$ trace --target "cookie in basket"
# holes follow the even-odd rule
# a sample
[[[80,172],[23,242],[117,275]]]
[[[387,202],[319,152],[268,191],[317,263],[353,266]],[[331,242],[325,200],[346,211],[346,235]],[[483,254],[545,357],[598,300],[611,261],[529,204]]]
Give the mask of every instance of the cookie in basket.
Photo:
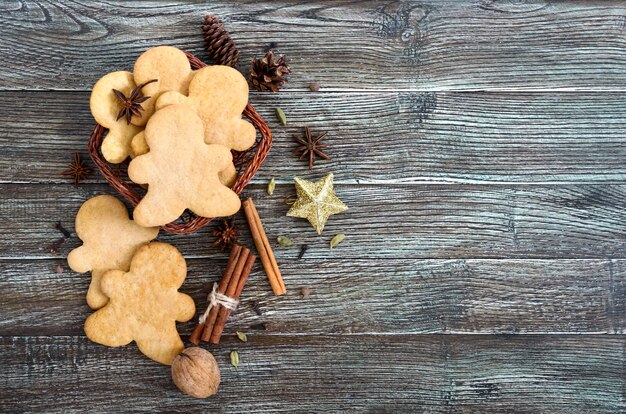
[[[133,71],[134,79],[135,83],[141,84],[155,80],[157,81],[146,85],[143,89],[144,96],[149,96],[151,97],[142,103],[143,110],[141,118],[133,118],[131,122],[136,125],[145,126],[155,110],[155,102],[162,93],[170,91],[187,95],[190,82],[194,73],[187,57],[184,52],[174,47],[168,46],[159,46],[147,50],[139,56],[135,63]]]
[[[132,139],[130,147],[130,156],[133,158],[145,154],[149,152],[149,148],[145,138],[145,133],[143,131],[139,133]],[[219,172],[219,176],[220,182],[230,188],[234,185],[238,175],[235,165],[231,162],[225,169]]]
[[[136,249],[157,237],[159,231],[158,227],[145,228],[138,225],[131,219],[125,206],[121,201],[111,195],[100,195],[87,200],[80,208],[76,217],[75,229],[79,238],[83,241],[83,245],[70,252],[67,259],[71,269],[80,273],[92,271],[92,279],[87,295],[87,303],[93,309],[99,309],[107,303],[108,298],[101,290],[100,283],[102,275],[108,270],[117,269],[124,271],[128,270]]]
[[[126,345],[134,340],[141,352],[150,358],[163,364],[170,365],[175,357],[184,349],[184,345],[177,331],[176,321],[183,322],[190,320],[195,314],[195,305],[191,297],[178,291],[186,277],[187,270],[184,258],[176,248],[166,243],[153,242],[139,248],[133,257],[129,271],[112,270],[104,274],[101,284],[103,291],[110,299],[108,304],[88,317],[84,327],[87,337],[93,341],[103,345],[115,347]]]
[[[136,86],[132,73],[124,71],[118,71],[107,74],[97,81],[93,88],[90,98],[90,109],[93,116],[98,123],[109,130],[101,146],[101,152],[105,159],[111,163],[119,163],[123,161],[128,157],[130,149],[130,143],[133,137],[140,132],[143,128],[139,127],[127,122],[123,117],[118,119],[118,114],[122,108],[119,100],[114,91],[114,89],[129,97]]]
[[[204,139],[207,144],[219,144],[238,151],[245,151],[255,144],[256,136],[256,131],[253,125],[242,118],[242,114],[248,103],[248,85],[243,75],[237,70],[227,66],[216,65],[202,68],[195,72],[189,86],[189,92],[188,96],[175,91],[163,93],[159,98],[156,105],[157,109],[176,104],[181,104],[192,108],[202,120],[204,125]]]
[[[150,151],[133,159],[128,168],[129,179],[138,184],[149,184],[147,193],[135,208],[133,218],[139,224],[147,227],[164,225],[177,219],[188,208],[200,217],[217,217],[230,216],[238,211],[241,204],[238,195],[220,182],[218,173],[232,165],[232,154],[227,147],[215,144],[207,145],[204,141],[204,126],[202,120],[186,105],[171,105],[155,112],[146,126],[145,137]]]

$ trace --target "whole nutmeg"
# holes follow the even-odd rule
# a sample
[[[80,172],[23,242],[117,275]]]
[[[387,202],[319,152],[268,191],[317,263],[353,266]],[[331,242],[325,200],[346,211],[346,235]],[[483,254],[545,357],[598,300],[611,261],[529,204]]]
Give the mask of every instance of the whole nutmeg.
[[[195,398],[205,398],[217,393],[220,381],[220,371],[214,356],[209,352],[199,347],[185,348],[179,355],[174,358],[171,367],[173,380],[177,387],[183,392]]]

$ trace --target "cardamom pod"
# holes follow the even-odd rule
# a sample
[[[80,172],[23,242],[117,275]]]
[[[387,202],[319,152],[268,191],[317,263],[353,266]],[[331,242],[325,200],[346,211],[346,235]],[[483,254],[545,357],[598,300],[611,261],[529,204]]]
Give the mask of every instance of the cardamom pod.
[[[276,106],[275,111],[276,115],[278,119],[283,126],[287,125],[287,120],[284,112],[281,108],[277,107]]]
[[[331,249],[338,245],[339,244],[344,241],[345,237],[345,234],[343,233],[339,233],[332,238],[330,242],[330,247]]]
[[[272,195],[275,189],[275,179],[273,176],[268,183],[267,190],[268,195]]]
[[[284,247],[289,247],[293,245],[294,243],[291,239],[285,236],[278,236],[277,239],[278,244]]]
[[[231,351],[230,355],[231,365],[235,367],[238,367],[239,363],[239,356],[237,351]]]
[[[239,340],[243,342],[247,342],[247,335],[243,332],[237,331],[236,334]]]

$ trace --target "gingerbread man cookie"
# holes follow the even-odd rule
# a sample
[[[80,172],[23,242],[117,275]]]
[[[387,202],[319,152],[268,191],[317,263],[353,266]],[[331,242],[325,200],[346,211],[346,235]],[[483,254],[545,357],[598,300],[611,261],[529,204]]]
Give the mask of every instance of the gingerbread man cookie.
[[[121,108],[119,99],[115,94],[114,89],[119,91],[128,97],[136,87],[132,73],[124,71],[119,71],[110,73],[101,78],[94,86],[90,98],[90,107],[92,115],[98,123],[109,130],[103,141],[101,148],[101,152],[106,160],[112,163],[119,163],[123,161],[128,157],[132,138],[142,130],[142,128],[128,123],[124,118],[118,119],[118,115]]]
[[[145,228],[138,225],[130,219],[127,209],[122,202],[113,196],[101,195],[90,199],[82,205],[76,217],[75,229],[78,236],[84,244],[70,252],[67,259],[71,269],[80,273],[92,271],[92,279],[87,295],[87,303],[93,309],[99,309],[107,303],[108,297],[101,291],[100,284],[102,275],[108,270],[115,269],[128,271],[131,260],[137,248],[149,242],[158,236],[159,227]]]
[[[175,357],[185,348],[176,328],[176,321],[183,322],[190,320],[195,315],[195,306],[192,297],[177,291],[185,280],[187,270],[184,258],[176,248],[165,243],[153,242],[138,249],[132,260],[129,271],[111,270],[103,276],[101,284],[103,291],[110,299],[107,305],[89,316],[84,327],[87,337],[93,341],[103,345],[115,347],[126,345],[134,340],[141,352],[150,358],[163,364],[170,365]]]
[[[145,154],[149,152],[149,148],[147,143],[145,139],[145,134],[143,130],[133,138],[131,142],[131,150],[130,154],[132,158]],[[219,172],[219,176],[220,182],[230,188],[234,185],[238,175],[236,168],[233,163],[229,163],[226,169]]]
[[[248,102],[248,85],[243,75],[231,67],[217,65],[205,67],[196,71],[189,85],[189,96],[174,91],[163,93],[157,101],[157,109],[176,104],[186,105],[194,110],[202,120],[204,125],[204,139],[207,144],[219,144],[238,151],[245,151],[255,143],[256,131],[253,125],[242,118],[242,114]]]
[[[232,215],[240,209],[240,201],[239,196],[219,181],[218,173],[232,164],[232,155],[229,149],[221,145],[206,145],[203,138],[204,127],[201,119],[185,105],[172,105],[155,112],[145,130],[145,137],[150,151],[133,159],[128,167],[128,174],[131,180],[138,184],[148,184],[148,191],[134,210],[134,220],[139,224],[146,227],[164,225],[176,219],[188,208],[198,215],[204,217],[220,217]]]
[[[168,46],[159,46],[147,50],[136,60],[133,73],[135,84],[141,84],[156,79],[156,82],[148,84],[142,89],[145,96],[151,97],[141,104],[144,111],[141,117],[131,119],[133,124],[141,126],[146,125],[149,119],[155,111],[155,102],[161,94],[168,91],[172,91],[183,94],[187,94],[190,82],[194,73],[191,67],[188,59],[184,52],[174,47]]]

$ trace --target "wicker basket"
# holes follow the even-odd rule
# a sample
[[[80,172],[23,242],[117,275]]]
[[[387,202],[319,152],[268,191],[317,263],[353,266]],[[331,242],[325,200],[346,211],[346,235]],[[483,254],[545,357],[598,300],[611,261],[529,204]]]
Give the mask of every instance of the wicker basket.
[[[238,171],[238,177],[231,189],[239,195],[253,177],[265,159],[272,145],[272,135],[270,129],[263,119],[256,111],[252,105],[248,103],[243,113],[252,123],[259,133],[255,144],[249,149],[243,152],[233,151],[233,160]],[[90,136],[88,147],[90,156],[102,175],[112,187],[134,207],[138,204],[142,197],[143,189],[139,186],[128,181],[112,169],[111,165],[103,158],[100,149],[106,130],[103,126],[97,124]],[[164,231],[175,234],[191,234],[206,226],[212,218],[198,217],[191,213],[190,220],[177,220],[161,227]],[[190,53],[185,52],[193,69],[198,69],[207,65]]]

